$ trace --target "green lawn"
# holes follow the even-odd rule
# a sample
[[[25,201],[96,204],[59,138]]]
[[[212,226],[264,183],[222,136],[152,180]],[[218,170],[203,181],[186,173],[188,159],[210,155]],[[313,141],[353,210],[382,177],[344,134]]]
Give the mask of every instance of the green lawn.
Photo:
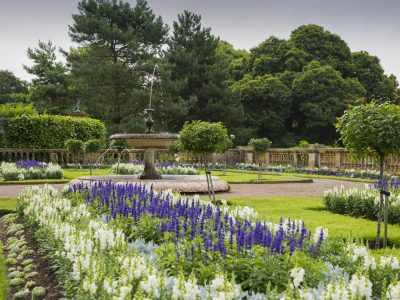
[[[5,214],[15,211],[17,202],[17,199],[15,198],[0,198],[0,217]]]
[[[298,174],[294,173],[287,173],[267,172],[263,172],[263,174],[275,176],[282,176],[286,177],[288,176],[305,178],[326,179],[339,180],[355,182],[361,182],[370,183],[374,182],[373,180],[357,178],[352,178],[335,176],[321,175]],[[257,171],[247,170],[228,169],[227,172],[241,173],[252,174],[258,174]],[[215,170],[215,172],[223,172],[220,170]]]
[[[6,269],[4,259],[2,252],[3,246],[2,248],[2,244],[0,241],[0,299],[6,299],[8,290],[7,291],[8,281],[6,274]]]
[[[322,197],[288,197],[252,198],[230,198],[229,200],[232,204],[250,206],[258,211],[260,219],[276,222],[279,222],[280,216],[285,218],[289,216],[293,219],[300,219],[304,221],[309,229],[314,230],[318,225],[327,228],[330,236],[343,237],[345,238],[351,236],[360,239],[374,241],[376,232],[376,222],[366,220],[347,216],[333,214],[324,210]],[[389,237],[389,244],[400,248],[400,225],[389,225],[388,233]],[[400,251],[396,251],[399,255]]]
[[[305,178],[298,178],[290,176],[285,176],[274,174],[263,174],[261,180],[258,179],[258,173],[252,172],[245,172],[227,171],[225,176],[223,175],[223,171],[219,170],[217,171],[212,171],[212,176],[217,176],[223,180],[229,183],[235,184],[242,183],[288,183],[303,182],[313,182],[309,179]],[[200,174],[204,174],[203,170]]]
[[[75,179],[82,176],[89,176],[90,174],[90,169],[64,169],[64,178],[70,180]],[[93,169],[93,175],[112,175],[112,173],[108,170],[110,169]]]

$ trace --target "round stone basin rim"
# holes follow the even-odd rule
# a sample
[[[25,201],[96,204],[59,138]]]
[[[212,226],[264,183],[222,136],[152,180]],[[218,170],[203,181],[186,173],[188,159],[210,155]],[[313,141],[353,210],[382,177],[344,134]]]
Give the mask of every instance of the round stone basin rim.
[[[124,134],[119,134],[121,133],[111,135],[109,139],[176,139],[178,136],[178,134],[177,134],[165,132],[161,133],[148,133],[150,134],[144,133]]]

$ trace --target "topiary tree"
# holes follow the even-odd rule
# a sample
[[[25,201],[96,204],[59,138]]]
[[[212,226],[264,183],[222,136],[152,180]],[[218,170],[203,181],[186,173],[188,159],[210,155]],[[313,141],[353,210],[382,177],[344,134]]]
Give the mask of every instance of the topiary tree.
[[[213,192],[211,173],[208,167],[207,155],[214,153],[222,153],[228,150],[232,146],[232,142],[228,135],[227,128],[220,122],[216,123],[212,123],[204,121],[193,121],[192,123],[186,122],[179,134],[178,139],[179,148],[192,154],[199,155],[205,167],[208,186],[209,196],[211,199],[211,194],[215,203],[215,196]]]
[[[101,141],[97,139],[92,139],[85,142],[84,146],[84,150],[87,155],[89,156],[90,174],[91,176],[92,174],[92,154],[97,152],[101,149],[102,145]]]
[[[79,155],[83,153],[84,149],[84,142],[80,140],[72,139],[70,139],[65,142],[65,146],[68,150],[71,155],[73,155],[75,162],[76,167],[77,165]]]
[[[268,151],[271,146],[272,142],[267,138],[254,138],[249,141],[249,146],[251,146],[253,150],[254,153],[258,156],[264,154]],[[258,177],[260,180],[262,176],[261,169],[261,168],[260,169],[260,171],[258,175]],[[261,161],[260,163],[260,167],[261,167],[261,165]]]
[[[345,146],[353,150],[353,155],[357,158],[369,156],[375,157],[379,161],[380,169],[381,189],[376,241],[376,248],[380,247],[381,222],[383,207],[384,205],[384,233],[383,246],[387,247],[388,197],[383,197],[389,195],[387,188],[383,183],[386,158],[390,155],[400,154],[400,107],[388,102],[380,103],[374,102],[353,107],[347,110],[342,117],[338,119],[337,129]]]

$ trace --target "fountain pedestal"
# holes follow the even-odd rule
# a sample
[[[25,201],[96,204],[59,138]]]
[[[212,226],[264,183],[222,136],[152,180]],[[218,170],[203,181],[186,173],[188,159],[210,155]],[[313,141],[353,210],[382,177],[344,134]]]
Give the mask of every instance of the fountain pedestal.
[[[144,156],[144,169],[143,173],[139,176],[139,179],[146,180],[153,179],[161,179],[162,177],[157,171],[154,162],[155,149],[149,148],[145,149]]]

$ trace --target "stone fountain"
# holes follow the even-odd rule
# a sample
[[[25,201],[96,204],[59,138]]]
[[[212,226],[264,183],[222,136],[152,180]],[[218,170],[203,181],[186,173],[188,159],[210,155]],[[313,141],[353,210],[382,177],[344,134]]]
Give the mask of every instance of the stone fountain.
[[[154,121],[152,115],[155,110],[151,108],[152,92],[155,72],[157,65],[154,67],[150,89],[150,97],[149,106],[145,111],[146,115],[145,122],[147,128],[145,133],[121,134],[114,134],[109,138],[112,140],[125,140],[129,146],[139,149],[144,149],[144,172],[140,175],[123,175],[101,176],[86,176],[78,178],[78,181],[113,181],[122,183],[131,182],[146,183],[152,185],[156,189],[170,189],[175,192],[194,193],[204,193],[208,191],[207,186],[207,180],[206,176],[198,175],[161,175],[157,172],[154,161],[155,153],[156,149],[165,149],[177,139],[178,134],[164,132],[160,133],[155,133],[153,129]],[[215,192],[229,190],[229,185],[224,181],[213,175],[213,186]]]

